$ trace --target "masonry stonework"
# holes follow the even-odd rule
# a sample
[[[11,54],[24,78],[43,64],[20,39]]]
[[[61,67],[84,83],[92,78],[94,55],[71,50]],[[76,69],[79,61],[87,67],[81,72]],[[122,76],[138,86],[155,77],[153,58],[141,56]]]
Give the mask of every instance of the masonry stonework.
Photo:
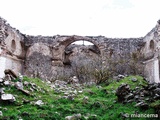
[[[79,36],[75,35],[71,36],[62,36],[58,35],[52,36],[34,36],[26,35],[21,33],[16,29],[12,27],[2,18],[0,18],[0,77],[2,78],[4,75],[4,70],[8,69],[13,70],[16,74],[21,73],[33,77],[40,77],[44,79],[50,79],[52,74],[57,72],[60,68],[68,71],[69,67],[66,67],[70,62],[72,58],[77,53],[74,51],[80,49],[75,45],[71,44],[77,41],[81,40],[86,41],[93,43],[93,45],[86,48],[81,47],[81,51],[85,51],[89,56],[101,56],[105,60],[106,58],[116,62],[116,61],[121,60],[125,61],[124,65],[124,69],[122,74],[132,74],[132,68],[135,65],[130,61],[136,60],[137,64],[141,67],[140,73],[146,77],[150,82],[160,82],[159,77],[160,72],[159,71],[160,54],[159,50],[160,46],[160,21],[158,21],[156,26],[145,36],[140,38],[107,38],[103,36]]]

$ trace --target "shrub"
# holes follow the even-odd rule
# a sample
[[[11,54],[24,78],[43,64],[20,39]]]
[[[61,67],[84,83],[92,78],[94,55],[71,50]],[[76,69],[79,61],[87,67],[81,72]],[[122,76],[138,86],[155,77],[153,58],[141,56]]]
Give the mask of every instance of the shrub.
[[[87,58],[87,56],[81,56],[83,55],[79,56],[78,56],[73,59],[72,64],[72,69],[74,73],[78,78],[81,81],[79,82],[85,83],[93,81],[97,83],[96,84],[104,83],[105,82],[112,76],[113,72],[112,67],[111,69],[111,65],[107,64],[107,61],[103,61],[101,57],[102,56],[99,56],[95,58]]]

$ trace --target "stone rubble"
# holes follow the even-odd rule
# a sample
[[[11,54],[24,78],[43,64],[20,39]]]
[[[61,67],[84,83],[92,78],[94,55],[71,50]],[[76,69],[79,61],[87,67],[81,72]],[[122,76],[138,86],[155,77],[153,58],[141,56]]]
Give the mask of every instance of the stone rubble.
[[[149,107],[148,103],[160,99],[160,84],[154,83],[150,83],[146,86],[142,86],[142,88],[137,87],[133,90],[131,90],[130,86],[127,84],[121,84],[116,91],[116,95],[118,98],[118,102],[125,103],[136,102],[137,104],[136,103],[135,107],[139,107],[143,109],[147,109]],[[131,79],[133,82],[137,82],[137,79],[133,78]]]
[[[82,94],[83,92],[83,85],[81,84],[79,84],[78,80],[74,75],[71,79],[70,77],[70,81],[69,79],[68,82],[63,81],[59,80],[57,80],[54,82],[50,84],[50,87],[55,90],[53,91],[58,94],[61,93],[64,95],[60,98],[70,99],[68,100],[73,100],[75,96],[76,97],[78,94]]]
[[[135,107],[139,107],[143,109],[147,109],[150,107],[149,106],[147,102],[152,102],[155,100],[156,100],[160,99],[160,84],[155,83],[151,83],[147,85],[149,86],[143,86],[142,88],[138,87],[137,87],[133,90],[131,90],[131,87],[127,84],[121,84],[115,92],[115,93],[118,98],[118,102],[125,103],[136,102],[136,103]],[[79,84],[77,78],[73,77],[72,80],[75,80],[76,78],[76,82],[69,82],[58,80],[54,81],[53,83],[49,82],[47,82],[54,91],[55,93],[59,94],[59,93],[63,95],[58,98],[73,100],[77,97],[76,96],[83,93],[83,88],[84,88],[83,84]],[[44,92],[46,92],[34,83],[25,81],[23,81],[23,77],[16,82],[14,82],[2,79],[3,80],[2,82],[4,86],[14,86],[19,90],[26,94],[27,95],[31,95],[31,91],[33,92],[35,91]],[[0,87],[0,92],[1,100],[4,101],[15,102],[16,100],[15,95],[5,93],[5,89],[2,87],[1,89]],[[80,113],[78,114],[73,114],[75,115],[65,117],[66,120],[71,120],[80,119],[82,115]],[[35,105],[36,105],[40,106],[45,104],[42,100],[38,100],[32,103]],[[87,104],[89,100],[89,96],[85,96],[82,98],[82,102],[85,104]],[[100,107],[103,105],[97,101],[91,106],[94,107]],[[108,94],[107,91],[100,86],[95,86],[107,94]],[[131,78],[130,80],[134,82],[135,82],[139,81],[135,78]],[[27,100],[23,98],[23,103],[28,103],[31,102]],[[119,75],[117,80],[119,80],[119,78],[123,78],[126,76]],[[93,91],[88,90],[88,93],[91,94],[97,94],[93,92],[91,92]],[[28,87],[30,90],[30,91],[25,90],[24,87]],[[5,84],[6,81],[10,82],[7,84]],[[83,116],[87,118],[89,117],[87,116]],[[1,115],[1,110],[0,112],[0,117]],[[147,97],[150,96],[152,97]]]
[[[124,102],[126,96],[129,94],[130,90],[130,86],[127,84],[121,84],[116,91],[116,94],[118,98],[119,103],[120,102]]]

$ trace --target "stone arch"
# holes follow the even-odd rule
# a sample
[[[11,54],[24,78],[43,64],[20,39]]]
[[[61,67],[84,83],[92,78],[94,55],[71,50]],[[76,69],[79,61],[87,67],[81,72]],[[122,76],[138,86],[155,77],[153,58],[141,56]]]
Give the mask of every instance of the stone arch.
[[[72,36],[64,40],[60,43],[60,47],[62,52],[61,55],[61,59],[63,63],[65,60],[65,49],[71,44],[77,41],[81,41],[81,40],[90,42],[91,43],[97,48],[98,52],[97,52],[99,56],[101,53],[101,51],[99,47],[97,42],[95,42],[97,41],[88,37],[74,36]]]
[[[100,52],[100,49],[96,40],[92,39],[88,37],[76,36],[73,36],[69,37],[61,42],[60,45],[64,46],[65,49],[66,47],[74,42],[83,40],[86,41],[93,43],[99,50]]]
[[[14,39],[11,41],[11,51],[14,52],[15,52],[16,48],[16,43]]]

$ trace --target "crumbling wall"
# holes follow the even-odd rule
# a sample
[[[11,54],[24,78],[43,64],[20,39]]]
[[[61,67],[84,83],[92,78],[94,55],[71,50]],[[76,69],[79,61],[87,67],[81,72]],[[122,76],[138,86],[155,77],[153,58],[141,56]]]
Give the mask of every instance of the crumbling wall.
[[[99,57],[103,57],[103,60],[107,60],[109,59],[114,61],[118,63],[123,60],[123,72],[122,69],[122,65],[117,65],[116,68],[122,71],[116,73],[119,74],[125,74],[133,73],[133,69],[132,71],[131,68],[130,64],[134,63],[130,63],[132,56],[133,53],[139,53],[141,48],[142,48],[143,38],[129,38],[127,39],[107,38],[103,36],[91,37],[90,35],[89,37],[83,36],[55,36],[51,37],[35,36],[27,36],[28,39],[27,39],[25,43],[28,47],[26,55],[26,60],[25,64],[26,68],[26,72],[29,76],[31,73],[33,77],[34,76],[38,74],[38,76],[41,74],[41,76],[50,76],[51,72],[49,71],[55,72],[55,74],[57,69],[64,68],[64,71],[65,70],[68,60],[66,59],[71,59],[77,54],[71,54],[71,56],[67,55],[66,50],[66,48],[74,42],[77,41],[81,40],[88,41],[94,44],[95,47],[98,52],[96,53]],[[92,56],[96,56],[95,53],[91,52],[87,55],[89,56],[89,54]],[[38,64],[42,63],[44,65],[38,65],[34,62],[37,61]],[[36,68],[37,70],[31,70],[31,68]],[[37,73],[38,70],[40,73]]]
[[[143,61],[142,56],[140,52],[141,48],[142,48],[143,38],[139,38],[117,39],[106,38],[104,50],[105,51],[103,56],[107,56],[107,58],[112,60],[113,62],[111,63],[116,63],[117,65],[115,66],[117,70],[117,74],[143,74],[143,70],[142,72],[143,67],[140,62]],[[134,63],[134,67],[133,65]]]
[[[50,48],[51,47],[49,47],[44,43],[35,43],[27,49],[25,63],[25,74],[29,75],[27,76],[35,77],[39,77],[44,79],[48,79],[48,77],[51,77],[52,59],[52,54]]]
[[[30,76],[36,77],[40,77],[46,79],[51,78],[62,71],[65,75],[65,71],[70,71],[70,67],[66,67],[66,61],[73,58],[76,54],[71,53],[67,51],[67,47],[71,45],[73,42],[81,40],[92,42],[95,49],[87,48],[84,49],[86,55],[96,56],[97,55],[102,58],[103,61],[109,60],[116,64],[115,68],[118,70],[115,72],[122,74],[132,74],[136,73],[141,74],[147,77],[149,81],[159,82],[159,63],[160,59],[159,58],[160,54],[159,50],[160,42],[160,20],[157,24],[145,37],[137,38],[107,38],[103,36],[75,36],[77,35],[69,36],[62,36],[58,35],[52,36],[36,36],[24,35],[14,28],[11,27],[4,19],[0,18],[0,62],[4,64],[0,64],[0,77],[4,76],[2,72],[6,69],[13,69],[18,75],[18,72],[26,74]],[[92,50],[87,53],[88,49]],[[105,65],[110,64],[109,62]],[[96,50],[96,52],[93,51]]]
[[[144,63],[145,68],[144,69],[144,73],[145,77],[149,80],[147,81],[154,82],[158,82],[156,83],[160,82],[159,76],[160,72],[159,70],[160,56],[159,58],[160,54],[160,21],[158,21],[156,26],[145,36],[143,40],[145,45],[144,46],[141,52],[142,52],[144,60],[143,65]]]
[[[1,50],[0,55],[0,59],[3,64],[0,64],[1,72],[2,72],[0,77],[3,77],[4,75],[3,71],[6,69],[10,69],[15,71],[16,74],[24,72],[23,71],[23,61],[25,56],[24,39],[23,35],[17,30],[13,28],[8,24],[6,22],[4,19],[0,18],[0,48]]]

